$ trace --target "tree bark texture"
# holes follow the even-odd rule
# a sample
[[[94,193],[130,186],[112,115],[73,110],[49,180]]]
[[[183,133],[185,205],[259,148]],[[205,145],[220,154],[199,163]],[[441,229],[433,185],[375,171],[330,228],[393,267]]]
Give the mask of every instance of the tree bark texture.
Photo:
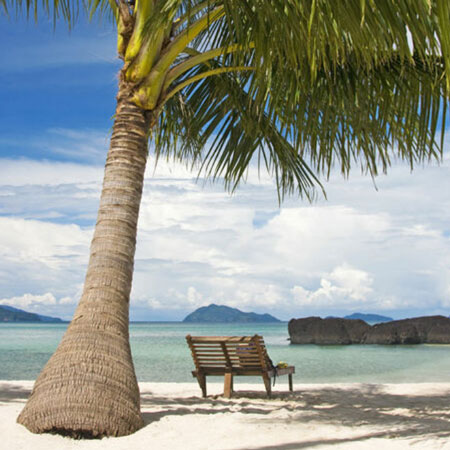
[[[73,319],[56,351],[46,365],[37,379],[29,400],[17,420],[34,433],[53,432],[79,437],[121,436],[133,433],[143,425],[140,409],[140,396],[129,344],[129,300],[132,281],[138,217],[147,157],[147,136],[149,124],[144,110],[119,95],[110,147],[107,158],[97,222],[91,246],[89,263],[83,293]]]

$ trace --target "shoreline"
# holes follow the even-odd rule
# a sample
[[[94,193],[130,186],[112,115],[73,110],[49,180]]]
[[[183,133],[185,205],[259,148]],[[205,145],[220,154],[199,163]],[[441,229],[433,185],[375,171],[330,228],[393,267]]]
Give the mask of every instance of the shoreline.
[[[200,389],[196,383],[165,383],[147,382],[139,383],[141,391],[141,404],[145,425],[142,429],[130,436],[97,440],[74,440],[55,435],[34,435],[15,421],[31,390],[34,381],[0,381],[0,433],[5,448],[15,450],[32,448],[36,450],[53,449],[63,450],[84,449],[144,450],[150,448],[173,450],[293,450],[306,448],[335,449],[369,449],[373,448],[400,449],[414,447],[424,449],[450,449],[450,383],[365,384],[361,383],[315,384],[294,384],[294,393],[289,393],[285,379],[278,380],[271,400],[266,398],[262,382],[258,384],[241,383],[237,378],[236,395],[230,399],[222,398],[223,386],[221,382],[208,382],[208,398],[202,398]]]

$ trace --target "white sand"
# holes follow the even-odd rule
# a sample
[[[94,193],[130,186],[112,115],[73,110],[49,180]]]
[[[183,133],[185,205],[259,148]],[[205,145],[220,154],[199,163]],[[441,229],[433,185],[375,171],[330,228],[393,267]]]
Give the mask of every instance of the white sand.
[[[450,449],[450,383],[382,385],[364,384],[324,384],[294,385],[295,393],[287,393],[285,379],[279,379],[272,399],[266,399],[261,385],[240,384],[238,377],[236,397],[229,400],[216,396],[224,390],[221,383],[208,383],[209,397],[204,400],[200,395],[200,390],[195,383],[140,383],[145,427],[131,436],[88,441],[78,441],[53,435],[34,435],[15,421],[26,400],[33,383],[29,381],[0,381],[0,449],[11,450],[22,449],[26,450],[113,449],[204,450],[253,449],[264,450],[329,449],[402,449],[412,447],[416,449]]]

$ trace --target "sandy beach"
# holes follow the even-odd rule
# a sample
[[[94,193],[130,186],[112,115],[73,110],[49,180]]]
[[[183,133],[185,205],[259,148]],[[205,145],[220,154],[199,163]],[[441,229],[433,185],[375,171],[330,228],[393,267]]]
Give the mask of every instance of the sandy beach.
[[[145,427],[131,436],[88,441],[74,440],[54,435],[33,435],[15,421],[33,385],[33,381],[0,381],[0,424],[1,448],[10,450],[27,449],[39,450],[50,449],[119,449],[216,450],[289,450],[310,448],[325,449],[337,448],[354,449],[402,449],[411,447],[421,449],[450,449],[450,383],[420,384],[296,384],[294,393],[289,393],[281,380],[277,385],[272,399],[265,398],[262,385],[237,384],[235,398],[225,399],[220,396],[224,386],[220,383],[208,383],[209,398],[201,398],[198,386],[193,383],[140,383],[142,407],[145,423]]]

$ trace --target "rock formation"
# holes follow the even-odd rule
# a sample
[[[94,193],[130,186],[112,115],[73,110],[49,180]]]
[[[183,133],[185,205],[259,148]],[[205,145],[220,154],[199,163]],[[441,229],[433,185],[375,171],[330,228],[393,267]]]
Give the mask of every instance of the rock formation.
[[[337,318],[330,318],[322,319],[319,317],[309,317],[301,319],[293,319],[289,322],[288,327],[291,343],[296,344],[319,344],[323,345],[334,344],[344,344],[361,343],[361,339],[370,328],[370,325],[363,321],[358,319],[357,320]]]
[[[364,343],[369,344],[419,344],[423,343],[446,344],[450,343],[450,319],[442,316],[428,316],[394,321],[386,323],[382,323],[372,326],[370,330],[365,337]]]
[[[371,326],[361,320],[333,318],[322,319],[318,317],[311,317],[299,319],[291,319],[288,325],[291,344],[317,344],[321,345],[338,344],[419,344],[423,343],[450,344],[450,319],[442,316],[428,316],[382,323]]]

